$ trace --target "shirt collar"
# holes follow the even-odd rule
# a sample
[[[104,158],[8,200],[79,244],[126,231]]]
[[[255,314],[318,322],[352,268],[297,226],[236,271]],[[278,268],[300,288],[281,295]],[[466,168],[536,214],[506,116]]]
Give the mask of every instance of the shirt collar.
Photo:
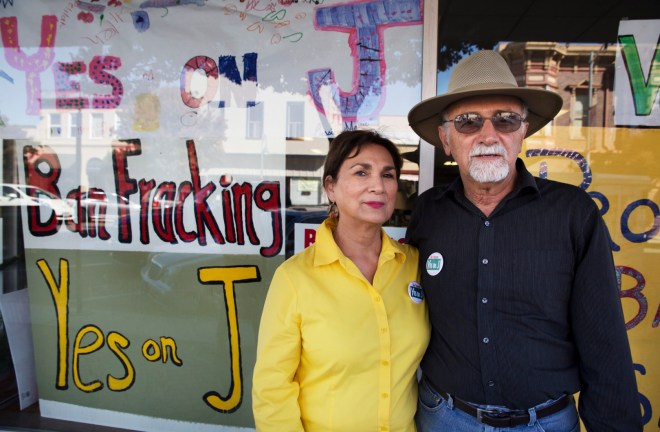
[[[512,197],[520,194],[524,191],[528,191],[538,196],[541,194],[537,183],[535,178],[527,169],[522,159],[518,158],[516,162],[517,180],[514,189],[510,195]]]
[[[328,218],[317,228],[316,233],[314,256],[314,266],[320,266],[329,264],[336,261],[342,261],[347,259],[335,241],[332,232],[337,227],[337,219],[333,218]],[[379,265],[382,263],[392,259],[396,259],[402,262],[405,261],[406,255],[398,246],[395,241],[388,236],[382,228],[381,230],[381,250],[379,260]]]

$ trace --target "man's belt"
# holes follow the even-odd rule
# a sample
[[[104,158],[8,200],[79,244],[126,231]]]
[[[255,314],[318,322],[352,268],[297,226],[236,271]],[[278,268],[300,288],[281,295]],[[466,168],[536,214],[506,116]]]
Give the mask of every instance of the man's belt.
[[[455,407],[476,418],[479,423],[485,424],[493,427],[506,428],[529,423],[530,417],[528,412],[512,412],[492,410],[488,410],[477,408],[457,398],[452,396],[453,404]],[[545,417],[560,411],[573,402],[573,395],[565,395],[551,404],[535,411],[537,419]],[[449,395],[441,390],[435,389],[445,400],[449,400]]]

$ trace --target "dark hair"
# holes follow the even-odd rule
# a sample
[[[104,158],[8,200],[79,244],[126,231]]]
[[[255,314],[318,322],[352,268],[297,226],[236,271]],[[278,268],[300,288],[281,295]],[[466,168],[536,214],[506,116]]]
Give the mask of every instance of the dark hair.
[[[374,144],[384,147],[391,155],[396,171],[397,179],[400,177],[401,169],[403,165],[403,159],[396,145],[390,140],[382,136],[378,132],[371,130],[352,130],[348,131],[343,131],[330,142],[329,150],[324,163],[323,184],[328,176],[335,181],[341,166],[346,159],[357,156],[360,152],[362,147],[367,144]]]

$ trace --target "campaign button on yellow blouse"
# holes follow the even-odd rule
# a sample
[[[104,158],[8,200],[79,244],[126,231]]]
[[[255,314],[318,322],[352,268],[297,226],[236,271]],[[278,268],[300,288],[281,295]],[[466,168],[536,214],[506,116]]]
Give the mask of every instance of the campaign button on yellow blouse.
[[[424,294],[421,286],[418,282],[414,281],[413,281],[409,283],[408,288],[408,293],[411,299],[414,303],[420,303],[422,302],[424,298]]]

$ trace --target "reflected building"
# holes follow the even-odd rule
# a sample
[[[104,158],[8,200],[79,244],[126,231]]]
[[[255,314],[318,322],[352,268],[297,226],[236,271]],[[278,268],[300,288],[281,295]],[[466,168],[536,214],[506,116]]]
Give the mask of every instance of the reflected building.
[[[220,77],[221,94],[225,100],[209,102],[181,117],[179,134],[183,149],[189,129],[194,131],[200,158],[200,176],[203,182],[216,181],[224,176],[242,181],[280,177],[284,182],[283,207],[294,207],[298,210],[316,210],[327,205],[322,183],[323,165],[331,138],[346,128],[370,127],[379,131],[395,142],[402,154],[411,153],[418,148],[418,139],[408,125],[406,115],[385,115],[357,124],[344,122],[340,111],[330,104],[324,107],[326,113],[320,113],[308,94],[277,92],[270,88],[261,88],[245,82],[241,87]],[[172,120],[164,108],[172,104],[182,104],[178,87],[159,88],[149,99],[137,97],[135,105],[117,109],[57,109],[55,96],[43,99],[40,119],[33,131],[32,145],[55,148],[62,167],[71,179],[73,173],[83,191],[98,187],[108,193],[115,190],[110,168],[112,143],[118,140],[141,138],[145,155],[156,144],[160,145],[176,136],[163,138],[162,127]],[[397,202],[397,209],[408,213],[416,196],[419,167],[416,160],[404,159],[400,196]],[[170,155],[169,163],[157,172],[162,175],[186,173],[185,157]],[[204,145],[212,149],[203,157],[200,150]]]
[[[573,44],[549,42],[516,42],[499,44],[499,50],[509,64],[519,85],[553,91],[561,95],[563,102],[562,110],[549,125],[531,140],[550,135],[553,126],[568,127],[569,139],[587,144],[588,137],[588,127],[614,127],[614,81],[616,46],[604,44]],[[614,142],[606,139],[601,142],[590,143],[590,152],[601,152],[614,149]]]

